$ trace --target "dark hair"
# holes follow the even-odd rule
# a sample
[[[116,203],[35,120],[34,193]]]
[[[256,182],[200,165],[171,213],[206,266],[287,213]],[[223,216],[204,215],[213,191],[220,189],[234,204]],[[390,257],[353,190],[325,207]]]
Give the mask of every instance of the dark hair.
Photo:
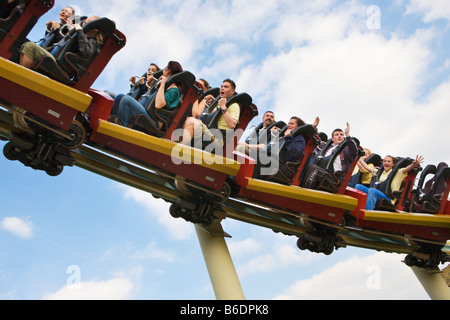
[[[298,128],[299,127],[305,125],[305,122],[301,119],[299,117],[293,116],[289,119],[293,119],[296,120]]]
[[[171,72],[172,76],[173,75],[177,74],[183,71],[181,64],[175,61],[169,61],[167,67]]]
[[[159,70],[160,72],[160,69],[158,65],[154,63],[152,63],[148,66],[150,67],[151,66],[155,66],[158,72]]]
[[[391,155],[386,155],[386,157],[390,157],[392,160],[394,165],[398,162],[398,158]]]
[[[205,91],[210,89],[210,85],[208,81],[202,78],[200,78],[199,81],[202,81],[205,87],[205,88],[202,89]]]
[[[236,91],[236,85],[234,81],[228,78],[226,79],[222,82],[226,82],[230,83],[234,91],[235,89]]]
[[[327,134],[323,132],[319,132],[318,134],[321,140],[322,141],[326,142],[328,139],[328,138]]]

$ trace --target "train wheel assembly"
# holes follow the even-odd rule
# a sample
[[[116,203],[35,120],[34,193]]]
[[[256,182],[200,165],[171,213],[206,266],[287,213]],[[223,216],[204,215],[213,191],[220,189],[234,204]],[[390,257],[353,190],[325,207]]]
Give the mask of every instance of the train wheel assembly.
[[[63,146],[67,148],[72,149],[76,148],[82,145],[85,140],[87,136],[87,133],[85,128],[82,124],[82,123],[77,120],[74,120],[71,125],[68,131],[68,133],[71,137],[71,139],[65,139],[62,143]]]

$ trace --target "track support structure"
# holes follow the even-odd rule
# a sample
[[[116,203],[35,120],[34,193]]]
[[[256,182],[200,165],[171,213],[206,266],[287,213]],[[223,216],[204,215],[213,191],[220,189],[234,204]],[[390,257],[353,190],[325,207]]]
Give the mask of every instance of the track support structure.
[[[411,268],[418,279],[429,296],[433,300],[450,300],[450,288],[444,279],[442,272],[438,267],[425,269],[412,266]]]
[[[207,268],[213,289],[217,300],[246,300],[235,268],[225,240],[225,235],[219,221],[216,221],[216,230],[220,227],[222,234],[217,232],[209,232],[199,225],[195,223],[195,228]]]

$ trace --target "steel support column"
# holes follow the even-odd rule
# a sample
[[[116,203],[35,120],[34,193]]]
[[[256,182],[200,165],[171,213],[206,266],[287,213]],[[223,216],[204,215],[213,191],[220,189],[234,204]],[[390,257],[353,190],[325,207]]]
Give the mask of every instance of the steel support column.
[[[412,269],[418,279],[432,300],[450,300],[450,288],[447,284],[444,279],[441,271],[438,267],[431,269],[424,269],[416,267],[412,267]]]
[[[217,233],[212,234],[200,226],[196,224],[195,227],[200,245],[211,281],[215,295],[217,300],[244,300],[245,298],[241,285],[225,240],[224,236]],[[221,227],[220,222],[216,222]]]

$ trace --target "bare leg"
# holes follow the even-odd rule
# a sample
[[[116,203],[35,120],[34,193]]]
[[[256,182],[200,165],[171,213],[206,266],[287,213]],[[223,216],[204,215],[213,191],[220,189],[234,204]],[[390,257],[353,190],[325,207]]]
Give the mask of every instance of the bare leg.
[[[34,64],[35,65],[34,61],[24,54],[21,54],[20,59],[20,65],[21,65],[27,68],[33,69]]]
[[[190,145],[191,141],[193,137],[194,132],[195,124],[197,120],[194,118],[192,117],[190,117],[186,119],[183,132],[183,138],[181,142],[182,144],[186,145]]]

